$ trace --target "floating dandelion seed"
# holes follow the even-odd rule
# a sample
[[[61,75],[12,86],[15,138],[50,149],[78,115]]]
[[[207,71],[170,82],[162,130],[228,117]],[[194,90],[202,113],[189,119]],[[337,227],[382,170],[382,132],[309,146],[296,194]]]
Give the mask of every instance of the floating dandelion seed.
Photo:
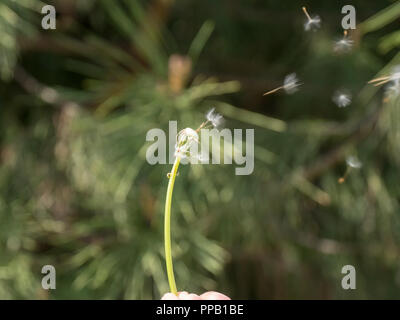
[[[263,94],[263,96],[268,95],[275,92],[280,90],[283,89],[289,94],[292,94],[298,90],[298,88],[296,88],[302,84],[303,83],[300,83],[296,75],[296,73],[291,73],[284,78],[284,82],[282,86],[278,87]]]
[[[400,65],[395,65],[397,66],[393,67],[392,71],[389,75],[385,76],[382,76],[371,80],[367,83],[373,83],[375,87],[386,83],[390,81],[392,81],[396,83],[396,81],[400,81]]]
[[[289,94],[291,94],[297,91],[298,90],[297,87],[301,85],[296,75],[296,73],[292,73],[292,74],[287,75],[284,80],[284,83],[283,87],[285,91]]]
[[[206,116],[206,121],[203,122],[196,130],[196,132],[198,132],[202,129],[210,126],[215,128],[219,128],[222,124],[224,121],[224,119],[222,115],[218,113],[215,112],[215,108],[213,108],[207,112],[205,118]]]
[[[206,115],[206,117],[207,121],[211,123],[213,127],[217,128],[218,127],[223,123],[223,117],[222,115],[215,112],[215,108],[212,108]]]
[[[338,179],[338,181],[340,184],[345,182],[346,179],[352,169],[359,169],[362,167],[362,163],[357,157],[353,156],[350,156],[346,158],[346,160],[347,168],[344,175]]]
[[[399,96],[400,92],[400,65],[397,65],[393,67],[392,71],[389,75],[383,76],[371,80],[367,83],[373,83],[375,87],[389,82],[390,83],[385,89],[385,97],[383,101],[386,102],[393,97]]]
[[[347,107],[350,103],[351,105],[351,95],[348,93],[344,91],[336,91],[332,99],[336,105],[340,108]]]
[[[315,30],[319,28],[320,28],[321,20],[319,16],[318,15],[311,17],[308,12],[306,8],[307,7],[302,7],[302,9],[307,18],[307,22],[304,25],[304,27],[306,31]]]
[[[348,38],[348,33],[345,29],[343,38],[339,40],[334,43],[334,51],[337,53],[342,53],[349,52],[351,49],[353,45],[354,41]]]

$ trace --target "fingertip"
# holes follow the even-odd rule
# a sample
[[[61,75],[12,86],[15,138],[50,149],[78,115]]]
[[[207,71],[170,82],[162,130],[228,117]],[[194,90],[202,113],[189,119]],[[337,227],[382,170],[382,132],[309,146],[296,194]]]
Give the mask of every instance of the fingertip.
[[[190,294],[186,292],[185,293],[185,294],[180,295],[180,299],[183,300],[201,300],[200,296],[196,294],[190,293]]]
[[[166,293],[166,295],[165,293],[161,299],[162,300],[179,300],[179,299],[175,294],[171,293]]]
[[[232,300],[229,297],[221,293],[213,291],[208,291],[210,292],[206,292],[199,296],[203,300]]]

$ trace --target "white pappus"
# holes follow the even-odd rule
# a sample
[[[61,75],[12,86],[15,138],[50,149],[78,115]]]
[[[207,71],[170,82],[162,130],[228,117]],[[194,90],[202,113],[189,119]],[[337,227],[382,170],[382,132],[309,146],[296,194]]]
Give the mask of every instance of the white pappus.
[[[332,98],[333,102],[340,108],[342,108],[346,107],[351,104],[351,98],[352,100],[351,94],[346,91],[340,90],[339,90],[335,92]]]
[[[348,37],[348,33],[345,29],[343,38],[337,41],[335,41],[334,46],[334,51],[337,53],[344,53],[349,52],[352,48],[354,41]]]

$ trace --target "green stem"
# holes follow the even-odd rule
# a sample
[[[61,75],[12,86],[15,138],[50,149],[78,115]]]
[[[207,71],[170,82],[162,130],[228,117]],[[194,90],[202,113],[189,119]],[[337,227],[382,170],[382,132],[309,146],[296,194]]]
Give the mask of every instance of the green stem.
[[[180,162],[180,157],[177,157],[175,161],[171,172],[169,175],[169,181],[166,198],[165,207],[164,233],[164,238],[165,254],[167,273],[168,280],[171,292],[177,295],[177,290],[174,276],[171,249],[170,221],[171,215],[171,206],[174,184]]]

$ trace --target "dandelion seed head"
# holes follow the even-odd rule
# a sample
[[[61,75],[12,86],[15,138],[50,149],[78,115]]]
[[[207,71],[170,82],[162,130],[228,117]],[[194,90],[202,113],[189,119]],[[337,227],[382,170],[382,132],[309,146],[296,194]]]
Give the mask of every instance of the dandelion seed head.
[[[353,168],[358,169],[362,167],[362,164],[358,158],[354,156],[349,156],[348,158],[347,156],[346,162],[349,167]]]
[[[222,115],[220,114],[215,112],[215,108],[212,108],[211,110],[207,112],[206,117],[207,121],[211,123],[213,127],[217,128],[217,127],[221,126],[224,120]]]
[[[350,103],[351,105],[351,94],[347,93],[349,92],[341,91],[336,91],[332,99],[336,105],[340,108],[347,107]]]
[[[194,144],[199,143],[199,137],[197,132],[191,128],[187,128],[180,131],[177,136],[177,140],[175,146],[175,156],[178,157],[178,156],[182,158],[190,158],[191,156],[191,148]]]
[[[297,91],[298,90],[298,86],[302,85],[301,84],[298,79],[296,73],[291,73],[284,78],[284,82],[283,87],[285,91],[289,94],[291,94]]]

